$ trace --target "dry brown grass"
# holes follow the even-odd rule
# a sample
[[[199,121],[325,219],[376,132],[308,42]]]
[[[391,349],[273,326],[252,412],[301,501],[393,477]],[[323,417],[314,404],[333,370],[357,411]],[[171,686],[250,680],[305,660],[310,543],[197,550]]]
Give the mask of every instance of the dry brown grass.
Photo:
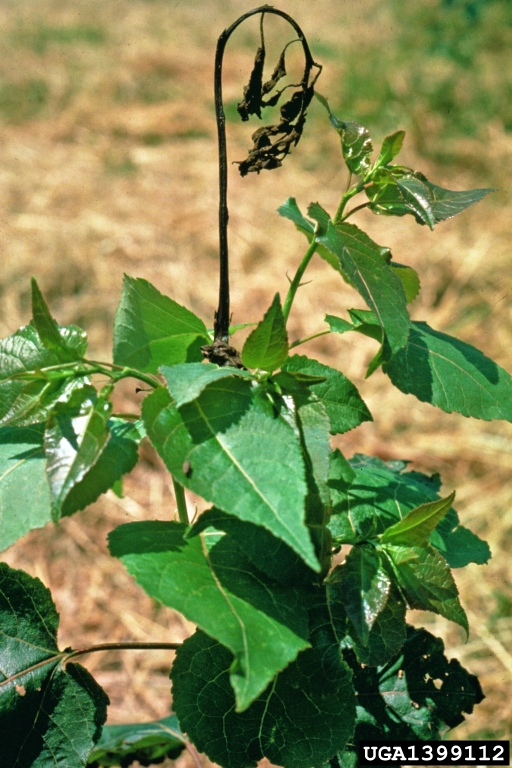
[[[33,119],[1,125],[0,163],[1,333],[4,337],[29,319],[29,276],[35,274],[59,322],[83,324],[89,334],[92,356],[109,357],[112,321],[120,292],[122,271],[145,278],[211,323],[217,290],[216,154],[211,91],[214,38],[237,14],[253,7],[248,0],[165,3],[136,0],[36,0],[11,0],[0,8],[0,81],[46,80],[50,85],[48,102]],[[375,351],[371,342],[345,337],[312,341],[306,352],[341,368],[360,388],[376,420],[336,441],[348,455],[356,451],[412,460],[416,469],[441,473],[446,491],[457,487],[457,506],[463,523],[488,540],[494,556],[487,567],[471,566],[455,574],[473,628],[467,645],[458,629],[433,615],[417,614],[413,618],[444,637],[453,655],[480,677],[487,698],[452,737],[505,738],[512,729],[512,566],[508,551],[512,528],[512,433],[510,424],[481,422],[439,412],[393,390],[381,372],[364,382],[364,368]],[[38,576],[51,588],[61,616],[61,646],[127,639],[182,640],[193,627],[168,609],[155,605],[107,553],[106,533],[120,523],[145,517],[173,517],[174,505],[170,482],[152,448],[145,446],[140,464],[126,483],[125,500],[108,495],[86,511],[26,537],[3,554],[6,562]],[[396,260],[416,267],[424,290],[413,306],[413,316],[470,341],[511,371],[512,325],[510,194],[503,191],[430,234],[410,220],[381,220],[364,211],[357,220],[381,243],[391,246]],[[304,139],[281,170],[241,180],[234,169],[230,175],[233,322],[260,319],[275,290],[286,291],[287,279],[305,246],[300,237],[274,210],[291,194],[303,205],[316,200],[332,211],[345,179],[338,158],[338,141],[314,105]],[[112,699],[109,723],[165,717],[171,703],[167,674],[173,655],[160,652],[94,655],[86,663]],[[279,7],[295,13],[310,37],[337,46],[363,34],[368,41],[387,31],[378,0],[349,0],[341,10],[336,0],[317,0],[308,4],[282,0]],[[455,148],[468,161],[453,168],[439,167],[419,156],[411,140],[403,159],[451,188],[491,185],[506,189],[512,164],[512,141],[497,121],[486,128],[490,147],[486,167],[476,161],[483,144],[469,139]],[[322,314],[360,305],[357,298],[319,258],[311,267],[309,285],[301,289],[290,323],[293,338],[322,327]],[[230,49],[224,78],[227,101],[239,94],[247,66],[249,33],[240,33]],[[43,43],[40,28],[74,25],[106,30],[105,42]],[[229,123],[230,155],[241,159],[249,145],[248,128]],[[341,62],[327,61],[321,90],[327,94],[340,75]],[[127,383],[117,396],[118,406],[133,410],[141,399]]]

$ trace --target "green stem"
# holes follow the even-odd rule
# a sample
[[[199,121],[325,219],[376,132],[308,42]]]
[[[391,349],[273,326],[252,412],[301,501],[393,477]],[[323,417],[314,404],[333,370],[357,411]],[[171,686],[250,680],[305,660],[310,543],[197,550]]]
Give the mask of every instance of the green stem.
[[[360,179],[357,185],[353,187],[343,194],[339,205],[333,220],[334,225],[341,223],[343,219],[343,214],[346,206],[349,200],[360,192],[361,192],[365,184],[369,180],[365,177]]]
[[[327,329],[295,341],[290,345],[290,349],[298,346],[311,340],[331,333],[331,329]]]
[[[305,271],[310,261],[316,250],[317,246],[316,240],[313,239],[298,268],[289,288],[283,307],[283,316],[286,325],[291,309],[295,295],[298,289]]]
[[[174,489],[177,506],[178,514],[180,522],[184,523],[189,526],[188,510],[187,509],[184,487],[172,476],[173,485]]]
[[[138,379],[149,385],[153,388],[157,388],[161,386],[161,382],[155,376],[147,375],[135,369],[126,366],[122,366],[111,363],[107,363],[95,361],[84,360],[84,362],[95,367],[96,368],[90,372],[93,373],[99,372],[112,377],[117,381],[129,377]],[[115,371],[119,371],[118,375]],[[106,369],[112,369],[111,371]]]

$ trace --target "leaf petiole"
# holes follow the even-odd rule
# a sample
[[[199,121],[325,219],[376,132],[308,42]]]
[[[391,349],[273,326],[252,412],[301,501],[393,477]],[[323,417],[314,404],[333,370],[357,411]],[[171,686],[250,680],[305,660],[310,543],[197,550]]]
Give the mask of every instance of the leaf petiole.
[[[331,329],[326,329],[303,338],[295,341],[290,344],[290,349],[294,348],[313,339],[332,333]]]
[[[105,643],[81,649],[63,651],[56,654],[14,674],[0,681],[0,688],[45,666],[57,662],[66,663],[73,658],[95,652],[115,650],[177,650],[181,645],[181,643],[146,642],[120,642],[116,643]]]

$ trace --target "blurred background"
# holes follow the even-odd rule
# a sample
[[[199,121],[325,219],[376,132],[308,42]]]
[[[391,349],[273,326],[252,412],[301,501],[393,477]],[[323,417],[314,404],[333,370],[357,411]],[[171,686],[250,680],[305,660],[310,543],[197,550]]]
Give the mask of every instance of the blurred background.
[[[59,323],[79,323],[89,332],[91,358],[110,359],[113,321],[124,272],[145,278],[212,324],[217,292],[217,160],[212,88],[215,37],[239,15],[254,6],[246,0],[0,0],[0,334],[5,337],[30,318],[30,276],[35,275]],[[411,307],[413,317],[472,343],[512,372],[512,2],[508,0],[281,0],[278,7],[296,16],[324,70],[317,85],[339,117],[367,125],[377,148],[386,134],[403,127],[408,133],[399,162],[424,172],[430,180],[449,188],[496,187],[498,191],[454,220],[439,225],[432,234],[412,219],[386,219],[362,210],[353,219],[380,244],[391,247],[395,261],[412,265],[420,274],[423,292]],[[512,567],[509,551],[512,534],[512,424],[488,423],[442,413],[394,390],[381,371],[364,381],[365,368],[376,350],[374,341],[350,336],[311,341],[301,352],[341,368],[359,388],[376,420],[335,441],[348,456],[361,451],[388,459],[410,459],[415,470],[441,473],[446,493],[457,487],[457,508],[463,523],[489,542],[494,556],[487,566],[473,565],[454,573],[472,626],[468,643],[458,628],[431,614],[417,612],[409,618],[443,637],[451,655],[480,677],[486,698],[451,738],[507,738],[512,730]],[[146,597],[106,551],[106,533],[118,524],[147,517],[172,518],[175,508],[170,481],[153,449],[143,445],[141,462],[126,483],[123,500],[109,494],[83,513],[25,537],[2,556],[10,563],[40,577],[52,590],[61,616],[61,647],[110,640],[182,640],[194,630],[188,622]],[[283,296],[306,243],[274,210],[290,195],[303,207],[316,200],[333,213],[347,180],[340,161],[339,139],[317,101],[311,104],[303,138],[281,169],[240,179],[236,166],[230,166],[230,227],[233,323],[259,320],[277,289]],[[85,662],[112,698],[109,723],[165,717],[171,704],[168,676],[172,654],[161,652],[96,654]],[[323,328],[323,313],[341,314],[362,302],[321,259],[315,260],[291,316],[292,339]],[[258,44],[258,23],[252,19],[233,35],[226,54],[224,80],[230,160],[244,159],[257,123],[241,124],[235,111]],[[266,17],[270,63],[290,36],[285,24]],[[142,401],[133,382],[124,383],[116,408],[131,411]],[[290,65],[299,67],[298,52],[290,48]],[[243,333],[232,340],[241,347]]]

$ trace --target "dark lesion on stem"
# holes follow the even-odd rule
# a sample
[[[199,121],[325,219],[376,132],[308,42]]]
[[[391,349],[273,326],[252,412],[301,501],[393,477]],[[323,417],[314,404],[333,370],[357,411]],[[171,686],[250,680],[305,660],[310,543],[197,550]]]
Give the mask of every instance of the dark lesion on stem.
[[[240,353],[236,349],[223,340],[219,339],[210,344],[201,347],[201,351],[207,360],[221,367],[232,367],[241,369],[245,369],[240,357]]]
[[[227,227],[229,217],[227,203],[227,158],[225,120],[222,95],[222,68],[224,52],[228,39],[236,28],[249,17],[260,14],[260,42],[248,84],[244,87],[243,98],[238,105],[238,113],[245,122],[251,114],[261,118],[261,108],[277,105],[283,93],[290,88],[296,88],[290,99],[280,107],[280,120],[275,124],[259,128],[252,136],[253,144],[246,159],[238,163],[241,175],[280,167],[284,159],[301,138],[306,118],[307,109],[314,95],[314,86],[322,68],[312,57],[306,38],[296,21],[286,13],[270,6],[263,6],[244,14],[222,33],[218,39],[215,62],[215,102],[218,136],[219,162],[219,188],[220,192],[219,209],[220,278],[218,309],[215,314],[214,327],[214,343],[201,349],[208,360],[222,366],[243,367],[237,351],[229,345],[230,308]],[[274,14],[286,20],[293,28],[297,36],[285,46],[269,79],[263,82],[266,51],[263,26],[265,14]],[[300,83],[289,84],[272,94],[278,84],[286,74],[286,53],[289,45],[299,41],[304,51],[304,69]]]

